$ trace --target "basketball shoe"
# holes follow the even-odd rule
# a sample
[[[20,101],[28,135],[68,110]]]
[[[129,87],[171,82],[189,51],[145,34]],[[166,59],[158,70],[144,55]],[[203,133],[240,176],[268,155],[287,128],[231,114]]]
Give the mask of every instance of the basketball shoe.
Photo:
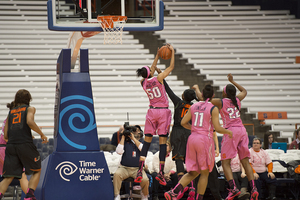
[[[258,200],[259,193],[258,192],[256,187],[254,187],[251,192],[251,196],[250,200]]]
[[[31,197],[27,197],[27,199],[25,196],[24,200],[37,200],[35,197],[35,196]]]
[[[241,192],[235,187],[232,189],[227,189],[229,190],[227,198],[224,200],[233,200],[236,196],[240,195]]]
[[[168,185],[167,184],[164,177],[163,173],[160,171],[155,178],[155,179],[160,182],[158,183],[164,186]]]
[[[189,192],[187,200],[194,200],[195,194],[195,188],[191,187],[189,188]]]
[[[186,187],[182,190],[184,191],[180,191],[177,196],[177,200],[181,199],[186,191],[188,191],[188,189],[190,188]]]
[[[142,179],[142,171],[140,170],[138,170],[137,175],[134,181],[136,183],[141,183]]]
[[[176,196],[177,198],[177,194],[174,193],[173,190],[170,190],[166,192],[165,191],[164,196],[166,199],[167,200],[177,199]]]

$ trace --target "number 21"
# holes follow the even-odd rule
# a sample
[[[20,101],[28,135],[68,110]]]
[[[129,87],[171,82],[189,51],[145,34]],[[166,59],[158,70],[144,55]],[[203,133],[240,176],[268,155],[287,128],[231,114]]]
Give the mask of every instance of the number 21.
[[[15,118],[14,116],[12,123],[15,124],[22,122],[21,121],[21,112],[17,113],[14,114]]]

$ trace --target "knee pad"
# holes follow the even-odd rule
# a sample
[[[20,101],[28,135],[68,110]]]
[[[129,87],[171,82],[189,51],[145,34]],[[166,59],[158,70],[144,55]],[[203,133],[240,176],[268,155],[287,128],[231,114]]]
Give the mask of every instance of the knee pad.
[[[161,161],[165,161],[166,156],[166,152],[167,146],[166,144],[160,144],[159,159]]]
[[[149,151],[150,145],[152,143],[149,143],[145,141],[144,141],[142,150],[140,156],[142,156],[146,157],[147,155],[148,149]]]
[[[184,163],[182,159],[176,159],[175,161],[176,165],[177,173],[184,172]]]

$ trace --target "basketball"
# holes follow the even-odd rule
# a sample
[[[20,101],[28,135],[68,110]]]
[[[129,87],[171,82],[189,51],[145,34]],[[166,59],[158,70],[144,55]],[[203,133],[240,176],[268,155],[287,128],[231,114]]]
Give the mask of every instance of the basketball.
[[[162,46],[159,50],[159,55],[162,59],[167,60],[171,58],[172,56],[172,51],[166,46]]]

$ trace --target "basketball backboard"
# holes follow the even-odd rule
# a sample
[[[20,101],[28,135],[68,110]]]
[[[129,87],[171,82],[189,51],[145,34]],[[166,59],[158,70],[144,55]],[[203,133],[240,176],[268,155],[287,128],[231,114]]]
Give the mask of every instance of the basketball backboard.
[[[48,27],[50,30],[63,31],[103,31],[97,20],[97,16],[114,15],[123,16],[127,16],[127,21],[124,27],[123,31],[155,31],[163,29],[164,13],[164,3],[160,0],[48,0],[47,4],[48,14]]]

